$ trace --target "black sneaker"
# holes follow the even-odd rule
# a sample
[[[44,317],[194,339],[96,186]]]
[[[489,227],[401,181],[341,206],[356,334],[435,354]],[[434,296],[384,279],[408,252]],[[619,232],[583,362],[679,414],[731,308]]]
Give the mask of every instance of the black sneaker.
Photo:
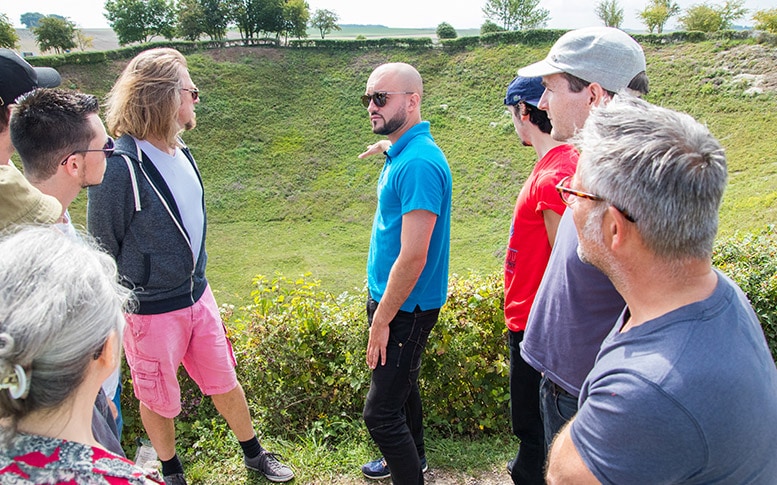
[[[377,480],[384,479],[390,477],[390,473],[389,468],[384,458],[382,456],[381,458],[371,461],[361,467],[363,475],[367,478]],[[425,473],[428,469],[428,464],[426,459],[424,456],[421,460],[422,473]]]
[[[184,474],[179,473],[163,477],[165,485],[188,485],[185,479]]]
[[[263,450],[259,455],[253,458],[244,457],[244,461],[246,468],[262,473],[267,479],[273,482],[286,482],[294,478],[294,473],[290,468],[279,461],[280,456],[270,452]]]

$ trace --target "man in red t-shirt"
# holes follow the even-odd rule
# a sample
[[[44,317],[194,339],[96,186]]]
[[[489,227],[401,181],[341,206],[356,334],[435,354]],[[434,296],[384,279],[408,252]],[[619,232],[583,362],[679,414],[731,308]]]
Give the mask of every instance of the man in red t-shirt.
[[[560,218],[565,208],[555,188],[561,179],[574,174],[578,157],[575,147],[553,140],[550,135],[552,126],[546,112],[536,108],[544,90],[540,77],[528,78],[518,76],[510,83],[504,101],[511,113],[516,132],[524,146],[532,146],[537,153],[538,161],[522,187],[516,202],[505,259],[505,299],[504,306],[505,320],[509,331],[511,411],[513,432],[521,441],[517,456],[507,464],[507,468],[515,484],[543,484],[545,456],[544,434],[539,405],[539,390],[540,374],[522,359],[519,346],[524,334],[529,312],[549,258]]]

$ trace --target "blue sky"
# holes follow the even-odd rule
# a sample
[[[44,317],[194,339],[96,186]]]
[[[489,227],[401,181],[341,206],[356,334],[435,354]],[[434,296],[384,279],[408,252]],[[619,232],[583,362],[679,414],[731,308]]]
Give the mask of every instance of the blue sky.
[[[481,11],[486,0],[393,0],[389,1],[365,0],[307,0],[312,11],[319,9],[330,9],[339,15],[341,23],[354,24],[377,24],[393,27],[420,28],[435,27],[444,20],[458,29],[469,28],[479,28],[485,19]],[[16,26],[21,27],[19,16],[26,12],[39,12],[45,14],[58,14],[69,18],[82,28],[109,27],[104,17],[104,0],[29,0],[21,1],[3,0],[0,6],[0,13],[5,13]],[[540,6],[549,10],[551,17],[548,28],[577,28],[601,24],[594,13],[595,2],[572,2],[568,0],[541,0]],[[619,4],[624,8],[624,29],[644,30],[636,14],[645,7],[649,0],[619,0]],[[751,12],[775,7],[775,0],[746,0],[745,5]],[[676,0],[680,7],[684,8],[707,1],[712,4],[722,4],[724,0]],[[746,25],[753,24],[749,17],[738,23]],[[675,25],[673,19],[667,26],[670,30]]]

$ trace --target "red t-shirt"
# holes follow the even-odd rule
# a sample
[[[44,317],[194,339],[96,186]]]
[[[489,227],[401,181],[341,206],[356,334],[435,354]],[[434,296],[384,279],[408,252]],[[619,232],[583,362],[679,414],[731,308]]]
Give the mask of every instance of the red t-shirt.
[[[574,174],[579,154],[572,145],[560,145],[552,149],[537,163],[521,189],[516,202],[505,259],[505,271],[504,275],[505,293],[504,313],[507,326],[512,332],[525,330],[529,312],[546,267],[551,251],[543,214],[543,210],[552,210],[561,215],[566,207],[555,188],[562,178]]]

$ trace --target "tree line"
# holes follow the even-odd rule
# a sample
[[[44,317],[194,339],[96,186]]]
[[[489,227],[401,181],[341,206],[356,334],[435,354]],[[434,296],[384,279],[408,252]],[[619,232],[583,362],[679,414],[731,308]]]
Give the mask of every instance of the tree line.
[[[111,28],[116,34],[120,45],[148,42],[154,38],[197,40],[206,35],[212,40],[224,40],[229,28],[235,26],[246,41],[262,37],[271,37],[277,40],[293,37],[300,38],[307,37],[307,26],[317,29],[323,37],[333,31],[341,29],[337,23],[340,19],[334,11],[323,9],[317,10],[311,15],[307,2],[302,0],[107,0],[104,5],[106,12],[105,16]],[[70,19],[57,15],[45,15],[35,12],[29,12],[20,16],[21,23],[31,30],[41,51],[65,52],[78,47],[83,50],[91,46],[92,39],[85,36]],[[6,15],[0,13],[0,47],[17,48],[19,40],[11,22]]]
[[[197,40],[206,35],[212,40],[224,40],[230,27],[235,27],[247,44],[258,38],[272,38],[276,41],[308,37],[307,27],[318,29],[322,39],[330,33],[341,29],[338,24],[339,16],[333,11],[319,8],[311,15],[308,3],[304,0],[107,0],[105,4],[106,18],[121,45],[147,42],[155,38]],[[734,22],[745,17],[749,13],[744,0],[727,0],[721,5],[704,2],[682,10],[674,0],[647,0],[645,7],[637,15],[649,32],[661,34],[667,22],[676,16],[682,29],[688,31],[713,32],[731,28]],[[541,0],[486,0],[482,10],[486,20],[479,30],[481,34],[502,31],[537,29],[544,28],[550,18],[550,12],[539,5]],[[34,11],[21,15],[21,23],[32,30],[41,51],[65,52],[77,48],[84,50],[91,47],[93,39],[87,36],[69,19],[58,15],[44,15]],[[600,0],[593,7],[598,18],[607,26],[620,28],[624,20],[624,10],[617,0]],[[777,8],[756,11],[752,16],[756,29],[777,33]],[[9,18],[0,12],[0,47],[17,48],[19,40]],[[457,38],[456,30],[445,21],[437,26],[437,34],[440,39]]]
[[[745,17],[749,12],[745,5],[745,0],[727,0],[721,5],[712,4],[707,2],[693,5],[683,11],[674,0],[648,0],[644,8],[638,12],[639,19],[651,34],[655,32],[661,34],[667,22],[676,15],[682,29],[688,31],[714,32],[731,28],[734,22]],[[551,13],[546,9],[540,7],[540,0],[487,0],[482,10],[487,20],[481,27],[481,34],[502,31],[533,29],[546,27]],[[620,28],[624,20],[624,11],[618,0],[599,0],[594,7],[596,15],[606,26]],[[752,17],[756,22],[755,29],[777,33],[777,8],[756,11]],[[449,34],[447,38],[455,38],[455,33]]]

